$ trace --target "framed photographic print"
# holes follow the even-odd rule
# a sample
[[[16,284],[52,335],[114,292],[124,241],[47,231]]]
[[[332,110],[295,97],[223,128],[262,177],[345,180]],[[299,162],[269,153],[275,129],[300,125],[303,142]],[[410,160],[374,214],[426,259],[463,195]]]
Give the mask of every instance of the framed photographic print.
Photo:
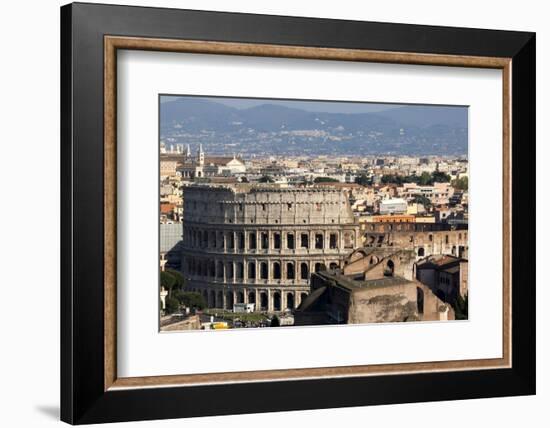
[[[75,3],[61,8],[62,246],[61,356],[62,420],[75,424],[535,394],[535,35],[531,33]]]

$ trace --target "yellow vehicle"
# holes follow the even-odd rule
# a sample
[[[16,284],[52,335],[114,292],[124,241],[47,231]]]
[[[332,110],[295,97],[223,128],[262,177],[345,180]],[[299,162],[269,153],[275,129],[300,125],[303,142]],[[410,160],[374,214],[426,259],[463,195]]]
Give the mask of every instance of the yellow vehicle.
[[[219,329],[228,329],[228,325],[227,322],[214,322],[212,325],[212,329],[218,330]]]

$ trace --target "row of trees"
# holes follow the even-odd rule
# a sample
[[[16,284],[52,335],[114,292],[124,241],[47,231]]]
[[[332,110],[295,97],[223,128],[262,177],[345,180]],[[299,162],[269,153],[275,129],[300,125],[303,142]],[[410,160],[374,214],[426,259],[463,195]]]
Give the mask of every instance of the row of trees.
[[[405,183],[415,183],[419,185],[432,185],[436,182],[451,182],[451,176],[441,171],[435,171],[431,173],[424,172],[420,175],[411,175],[405,176],[394,174],[387,174],[382,176],[381,181],[384,184],[392,184],[401,185]],[[365,186],[369,186],[373,184],[373,179],[365,174],[361,174],[355,178],[355,183]],[[459,186],[464,185],[463,179],[453,180],[456,181],[461,180]],[[467,177],[465,184],[467,189]]]
[[[402,176],[394,174],[388,175],[383,175],[381,181],[384,184],[396,184],[400,185],[404,183],[415,183],[423,186],[432,185],[436,182],[442,183],[451,181],[450,175],[440,171],[435,171],[431,173],[423,172],[420,176],[414,175]]]
[[[167,290],[168,293],[165,300],[165,312],[169,314],[176,312],[183,306],[200,310],[204,309],[207,305],[205,300],[201,293],[184,291],[185,285],[184,279],[180,272],[172,270],[161,271],[160,279],[162,287]]]

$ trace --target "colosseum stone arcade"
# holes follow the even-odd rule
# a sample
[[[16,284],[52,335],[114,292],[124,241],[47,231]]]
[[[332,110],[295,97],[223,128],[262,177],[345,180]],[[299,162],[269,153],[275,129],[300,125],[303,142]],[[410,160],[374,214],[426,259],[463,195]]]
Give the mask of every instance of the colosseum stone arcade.
[[[210,307],[231,309],[235,303],[254,303],[256,311],[276,312],[297,307],[310,291],[309,279],[311,272],[340,267],[344,259],[355,247],[360,240],[359,229],[352,213],[347,194],[339,190],[320,188],[275,188],[269,185],[254,185],[246,184],[213,186],[195,184],[184,189],[184,208],[182,266],[188,289],[202,293]]]

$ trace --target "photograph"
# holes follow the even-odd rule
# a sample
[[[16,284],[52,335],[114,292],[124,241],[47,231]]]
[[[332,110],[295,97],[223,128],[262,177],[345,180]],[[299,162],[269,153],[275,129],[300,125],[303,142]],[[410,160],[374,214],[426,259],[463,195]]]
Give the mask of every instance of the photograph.
[[[161,332],[205,331],[235,329],[410,322],[468,321],[468,188],[469,108],[464,105],[407,104],[332,100],[277,99],[179,94],[158,94],[159,136],[159,161],[159,283],[150,285],[159,289],[159,327]]]

